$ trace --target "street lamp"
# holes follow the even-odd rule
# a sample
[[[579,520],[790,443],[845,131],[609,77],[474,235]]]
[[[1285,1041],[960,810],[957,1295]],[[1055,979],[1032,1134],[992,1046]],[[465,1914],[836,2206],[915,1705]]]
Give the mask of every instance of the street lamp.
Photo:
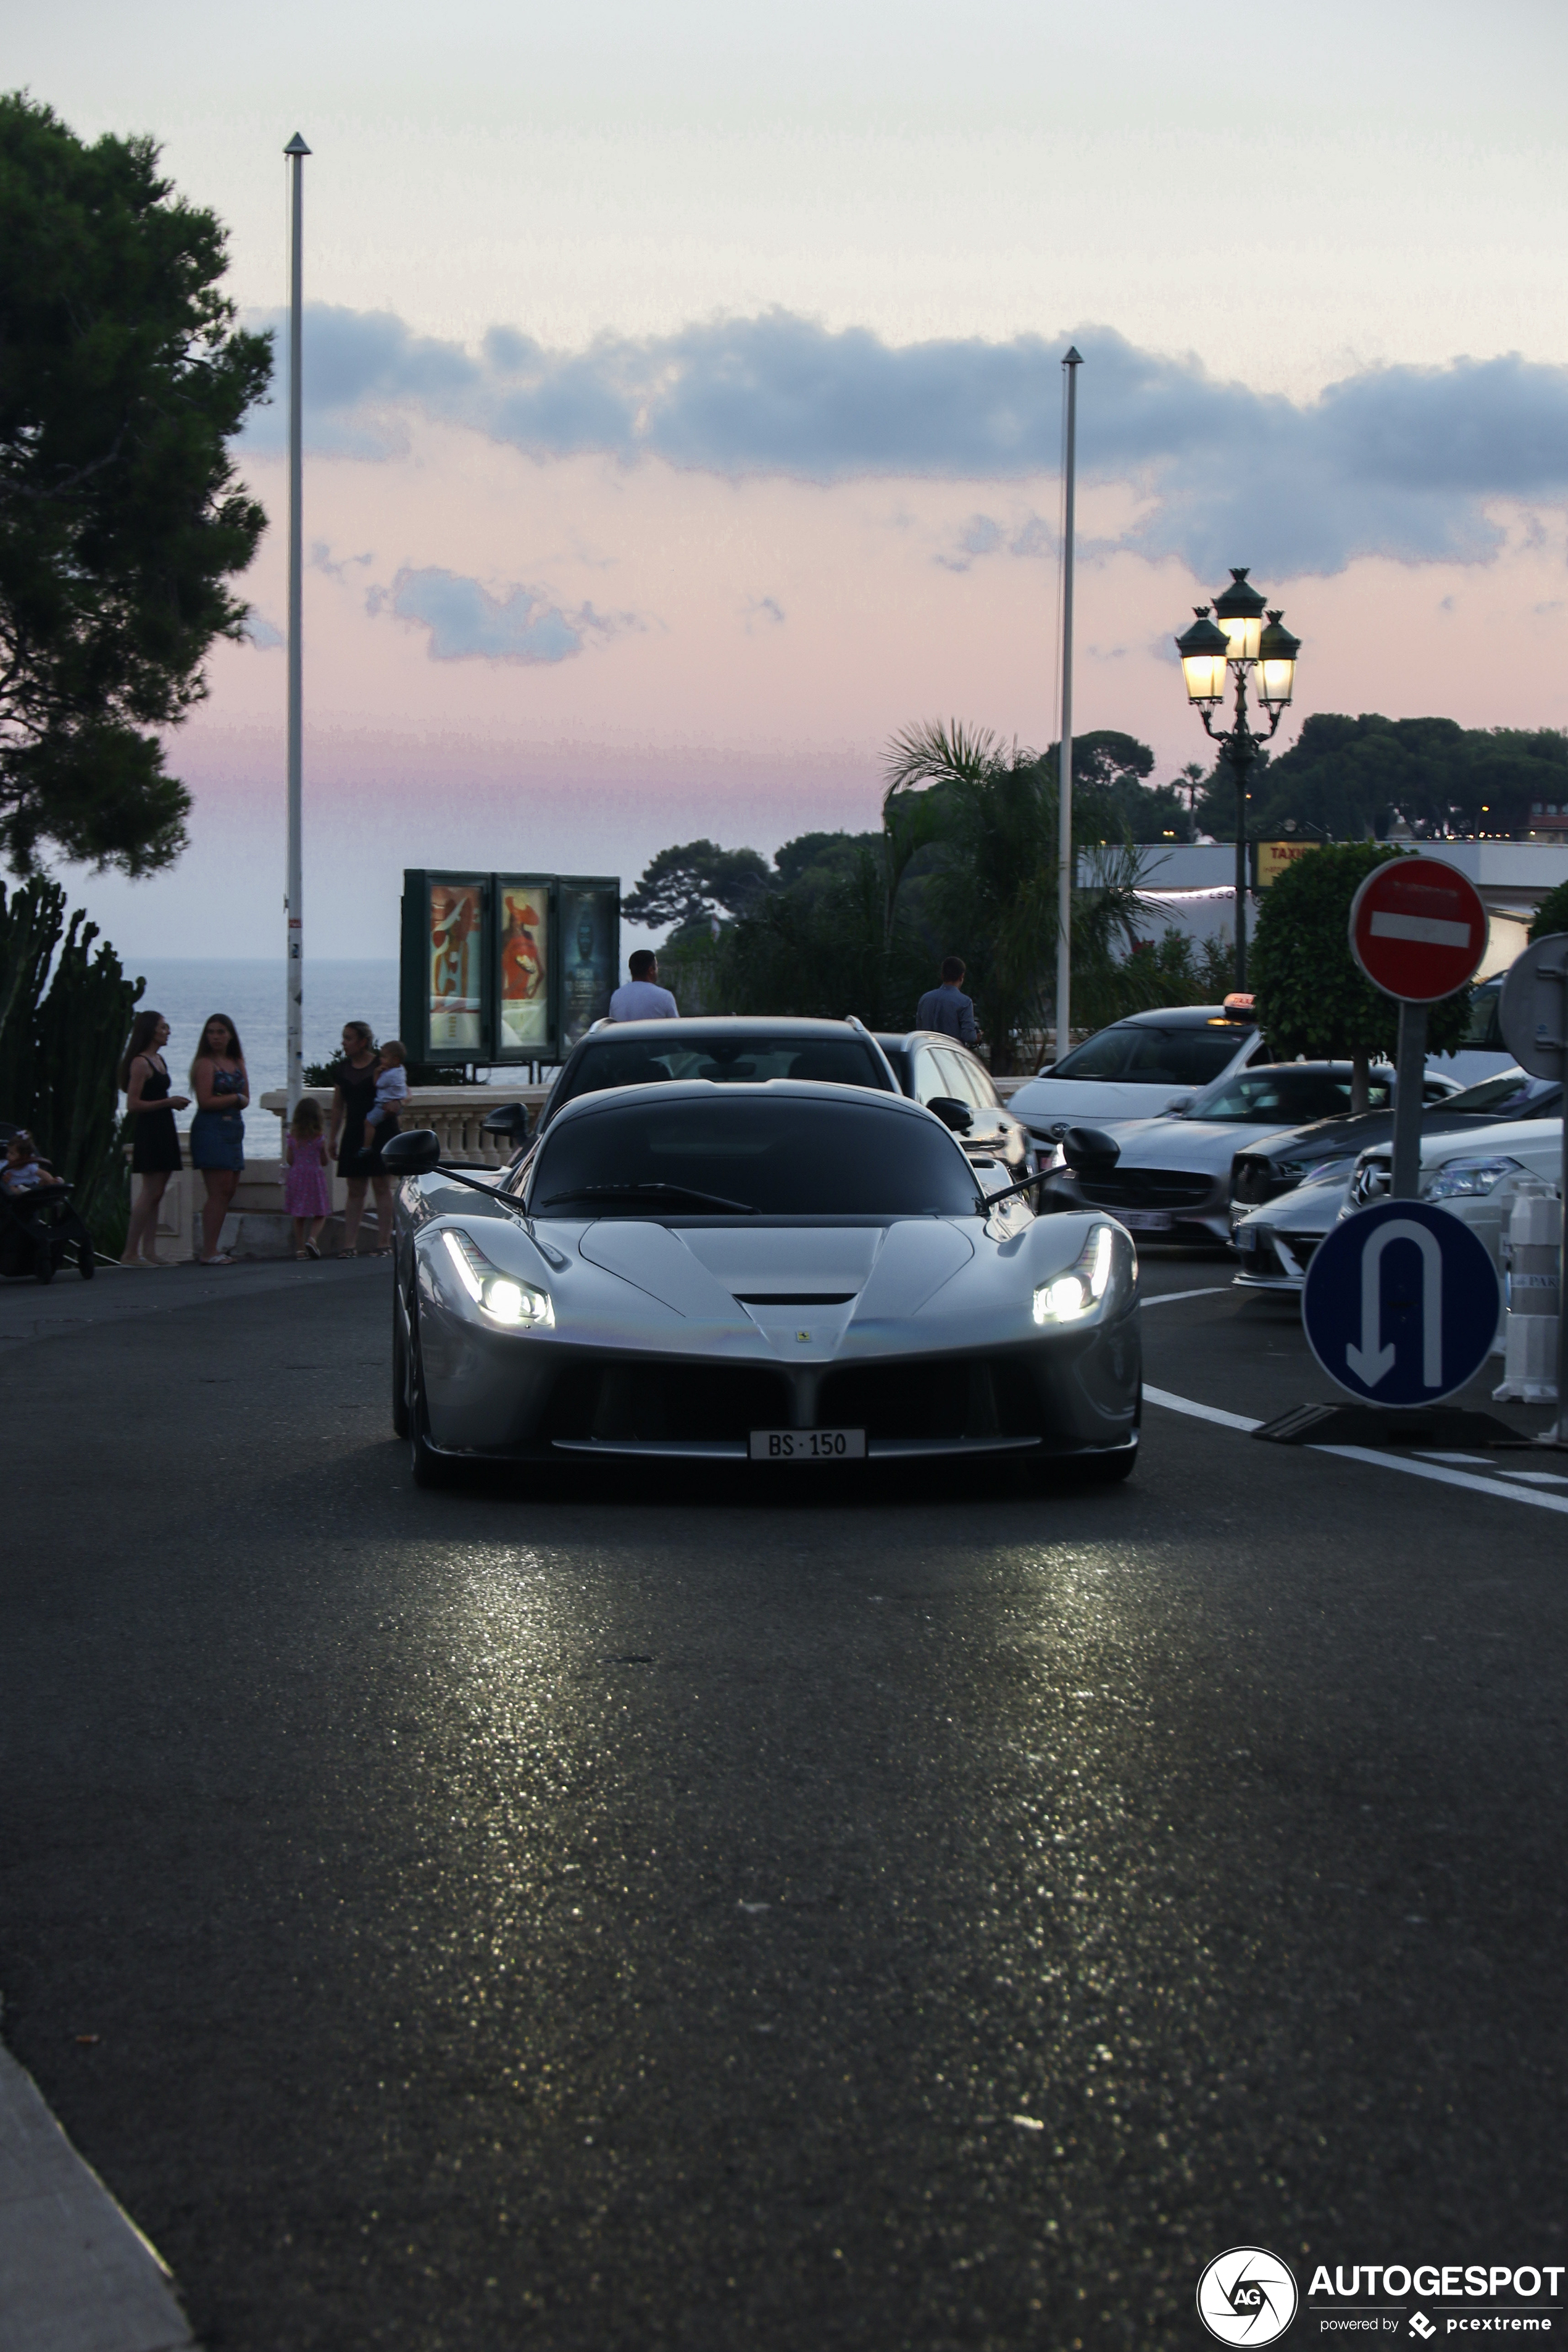
[[[1194,622],[1175,641],[1190,704],[1199,711],[1206,732],[1233,769],[1237,797],[1235,910],[1235,963],[1237,990],[1246,989],[1247,779],[1260,747],[1272,738],[1291,699],[1300,640],[1283,627],[1281,611],[1266,611],[1266,597],[1248,583],[1247,568],[1233,568],[1231,584],[1214,600],[1213,607],[1196,607]],[[1258,702],[1270,719],[1267,734],[1255,732],[1247,721],[1248,676],[1255,676]],[[1235,676],[1235,714],[1229,729],[1215,729],[1211,716],[1225,701],[1228,671]]]

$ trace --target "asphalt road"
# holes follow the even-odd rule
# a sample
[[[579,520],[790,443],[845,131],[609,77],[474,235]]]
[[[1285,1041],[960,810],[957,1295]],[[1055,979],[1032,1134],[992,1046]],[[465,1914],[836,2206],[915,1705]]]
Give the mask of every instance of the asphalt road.
[[[951,2347],[1193,2346],[1197,2273],[1222,2248],[1254,2242],[1296,2263],[1563,2260],[1563,1783],[1568,1518],[1511,1498],[1288,1448],[1151,1407],[1139,1475],[1118,1491],[1043,1497],[938,1475],[865,1490],[806,1468],[784,1490],[679,1477],[450,1495],[416,1492],[388,1428],[385,1267],[234,1270],[227,1290],[173,1274],[96,1284],[92,1323],[0,1324],[6,1496],[0,1686],[0,1978],[7,2037],[86,2154],[173,2264],[199,2337],[216,2352],[521,2347],[530,2352],[944,2352]],[[1163,1388],[1253,1418],[1321,1391],[1289,1310],[1225,1294],[1148,1310],[1147,1378]],[[1223,1262],[1173,1257],[1145,1269],[1152,1294],[1225,1282]]]

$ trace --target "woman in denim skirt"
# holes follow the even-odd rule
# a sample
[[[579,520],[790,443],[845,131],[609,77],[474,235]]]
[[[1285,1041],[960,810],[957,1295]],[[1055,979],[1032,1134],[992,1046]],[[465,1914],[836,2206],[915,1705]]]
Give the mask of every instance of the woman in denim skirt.
[[[244,1110],[250,1099],[242,1047],[231,1019],[217,1013],[205,1022],[189,1077],[197,1106],[190,1132],[191,1166],[203,1171],[206,1195],[203,1209],[203,1265],[227,1264],[233,1260],[218,1247],[224,1222],[244,1166]]]

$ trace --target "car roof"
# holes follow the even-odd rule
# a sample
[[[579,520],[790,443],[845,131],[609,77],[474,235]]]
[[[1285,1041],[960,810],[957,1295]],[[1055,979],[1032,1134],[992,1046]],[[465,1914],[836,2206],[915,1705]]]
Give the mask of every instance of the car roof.
[[[847,1019],[777,1016],[700,1015],[598,1023],[579,1041],[579,1045],[632,1034],[638,1038],[654,1037],[668,1040],[742,1031],[748,1034],[785,1037],[805,1036],[858,1037],[868,1034]]]
[[[703,1079],[685,1079],[610,1087],[578,1096],[563,1105],[550,1124],[552,1132],[567,1121],[623,1107],[643,1097],[663,1103],[685,1099],[723,1102],[788,1097],[823,1100],[841,1105],[849,1102],[891,1115],[915,1118],[942,1126],[927,1108],[897,1092],[815,1080],[777,1079],[760,1082],[718,1082]]]
[[[918,1044],[926,1043],[948,1046],[953,1046],[977,1059],[973,1048],[948,1033],[916,1028],[907,1031],[871,1031],[874,1040],[885,1049],[890,1047],[903,1050]]]
[[[1209,1026],[1229,1026],[1238,1032],[1255,1030],[1258,1024],[1254,1013],[1242,1012],[1229,1012],[1222,1005],[1184,1005],[1148,1010],[1130,1014],[1104,1025],[1106,1029],[1131,1025],[1163,1028],[1200,1028]]]

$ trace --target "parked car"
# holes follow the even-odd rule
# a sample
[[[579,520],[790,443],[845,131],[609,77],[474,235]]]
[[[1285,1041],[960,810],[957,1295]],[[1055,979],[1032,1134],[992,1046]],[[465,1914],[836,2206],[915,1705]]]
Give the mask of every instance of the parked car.
[[[1477,985],[1472,995],[1469,1020],[1465,1041],[1452,1053],[1435,1057],[1433,1066],[1454,1078],[1466,1089],[1509,1069],[1514,1058],[1502,1035],[1500,1016],[1500,997],[1506,972],[1498,972]]]
[[[1362,1114],[1316,1122],[1247,1145],[1236,1155],[1232,1195],[1240,1214],[1270,1202],[1338,1165],[1347,1183],[1362,1151],[1391,1140],[1393,1129],[1392,1092],[1384,1084],[1382,1102]],[[1424,1136],[1475,1130],[1500,1120],[1546,1116],[1562,1102],[1560,1082],[1529,1076],[1515,1066],[1465,1089],[1433,1093],[1450,1085],[1441,1074],[1447,1057],[1442,1063],[1428,1063],[1426,1076],[1427,1097],[1422,1121]]]
[[[1272,1139],[1283,1126],[1332,1121],[1349,1111],[1353,1075],[1350,1062],[1292,1062],[1253,1066],[1226,1075],[1191,1099],[1190,1108],[1113,1129],[1119,1153],[1114,1164],[1052,1171],[1045,1189],[1056,1201],[1106,1208],[1134,1232],[1190,1243],[1229,1243],[1232,1225],[1232,1172],[1238,1145]],[[1373,1074],[1373,1091],[1384,1100],[1393,1098],[1393,1072],[1379,1069]]]
[[[1337,1221],[1347,1200],[1352,1161],[1340,1159],[1331,1161],[1293,1188],[1253,1210],[1235,1210],[1231,1238],[1239,1264],[1234,1285],[1243,1289],[1300,1294],[1314,1251]]]
[[[1037,1163],[1032,1138],[1026,1123],[1002,1104],[988,1069],[967,1047],[941,1033],[918,1032],[873,1034],[904,1095],[934,1109],[958,1138],[973,1164],[984,1171],[996,1169],[996,1183],[1006,1183],[1033,1171]]]
[[[1267,1048],[1253,1015],[1249,997],[1217,1005],[1169,1008],[1132,1015],[1099,1032],[1012,1093],[1008,1108],[1027,1125],[1037,1143],[1051,1146],[1069,1124],[1088,1120],[1103,1129],[1159,1115],[1181,1096],[1192,1096],[1216,1080],[1267,1056]]]
[[[392,1412],[419,1485],[441,1485],[486,1459],[521,1466],[667,1457],[693,1465],[857,1463],[1010,1456],[1044,1479],[1120,1480],[1136,1461],[1141,1397],[1137,1256],[1129,1234],[1103,1213],[1035,1217],[1022,1199],[989,1201],[951,1132],[928,1110],[890,1091],[784,1080],[768,1084],[668,1080],[580,1097],[562,1108],[531,1154],[499,1188],[439,1163],[437,1139],[426,1129],[393,1139],[384,1163],[399,1180],[395,1231]]]
[[[867,1087],[878,1091],[899,1092],[899,1084],[879,1046],[863,1024],[852,1018],[842,1021],[790,1017],[700,1016],[594,1024],[564,1061],[540,1111],[535,1135],[542,1135],[566,1104],[585,1095],[627,1086],[698,1080],[713,1084],[760,1084],[777,1078]]]
[[[1449,1133],[1423,1139],[1419,1181],[1421,1197],[1456,1214],[1479,1235],[1501,1272],[1501,1242],[1520,1184],[1542,1180],[1557,1191],[1562,1172],[1562,1121],[1559,1116],[1508,1120],[1460,1135]],[[1389,1197],[1392,1171],[1392,1144],[1384,1144],[1363,1152],[1355,1166],[1342,1216]]]

